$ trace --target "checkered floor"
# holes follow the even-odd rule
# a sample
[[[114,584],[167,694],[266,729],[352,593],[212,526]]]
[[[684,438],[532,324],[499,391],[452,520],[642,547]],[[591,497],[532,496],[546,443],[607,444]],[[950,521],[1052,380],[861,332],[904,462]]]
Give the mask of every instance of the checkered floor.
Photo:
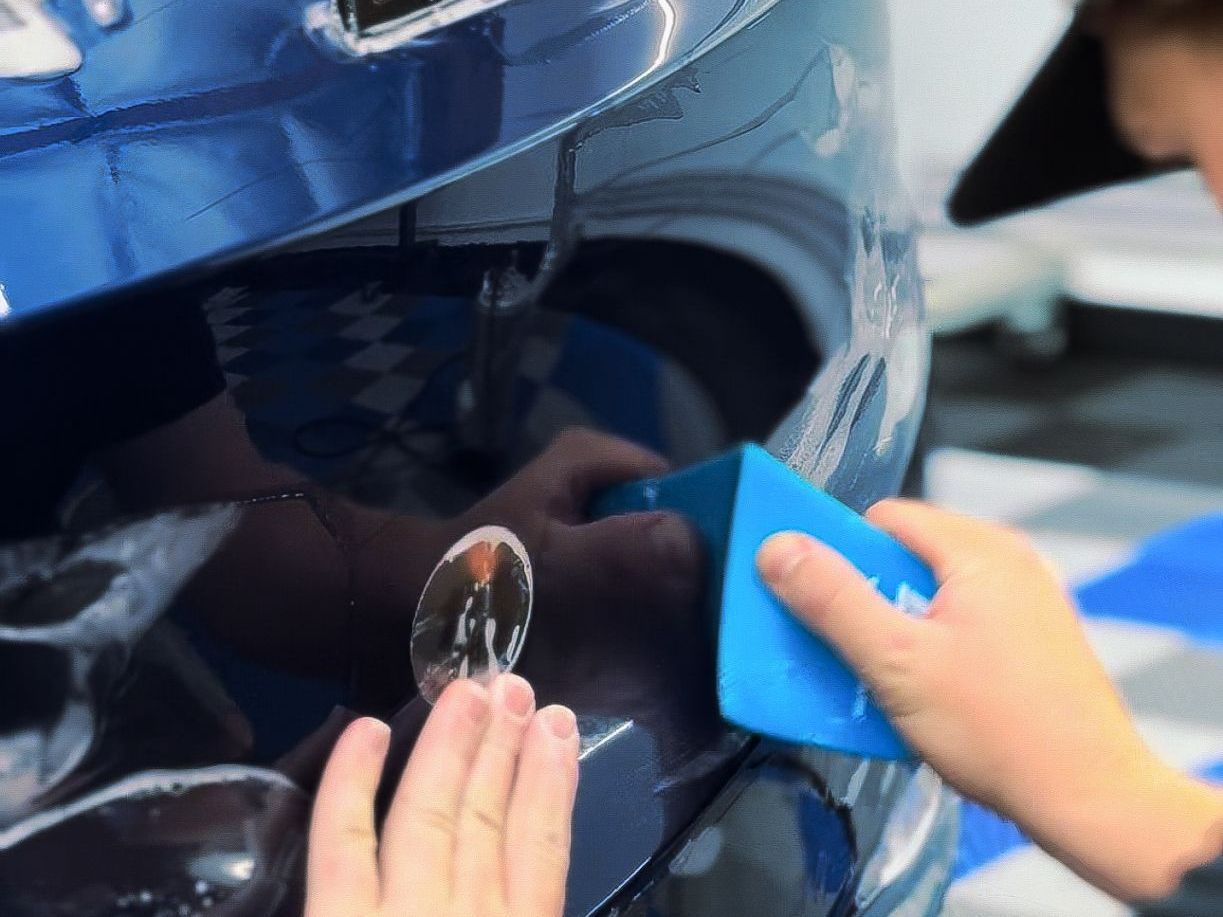
[[[245,414],[250,435],[267,458],[288,464],[341,492],[370,503],[408,513],[450,514],[465,508],[484,491],[442,471],[454,441],[438,431],[452,431],[457,424],[473,326],[470,304],[461,299],[392,294],[375,284],[355,290],[343,286],[273,294],[227,288],[204,305],[231,393]],[[538,311],[530,319],[512,399],[518,427],[518,457],[534,455],[562,429],[574,424],[611,430],[668,455],[679,464],[722,446],[723,435],[705,397],[678,365],[612,328],[554,312]]]
[[[1223,489],[1171,484],[1101,472],[1086,467],[958,450],[943,450],[933,454],[928,469],[929,497],[944,506],[1025,528],[1071,583],[1084,583],[1123,565],[1145,537],[1192,518],[1223,510]],[[1166,621],[1162,625],[1100,617],[1086,620],[1092,644],[1119,686],[1152,748],[1171,764],[1191,773],[1210,774],[1223,762],[1223,714],[1216,705],[1202,704],[1202,696],[1223,696],[1223,644],[1209,643]],[[1099,917],[1129,913],[1124,907],[1088,886],[1027,842],[1014,827],[973,806],[966,806],[958,878],[949,895],[944,913],[948,917]]]
[[[457,514],[486,494],[497,474],[458,444],[474,327],[470,303],[460,298],[391,292],[377,284],[362,285],[338,275],[335,286],[309,285],[303,290],[223,289],[204,305],[229,388],[261,453],[366,504],[431,517]],[[722,433],[707,397],[677,364],[615,329],[583,319],[542,310],[530,316],[511,399],[517,433],[512,461],[535,454],[568,425],[599,426],[648,445],[682,463],[720,448]],[[196,633],[195,640],[255,726],[257,758],[268,760],[281,753],[339,700],[336,684],[295,678],[250,664]],[[283,697],[293,696],[292,713],[286,713]]]
[[[1092,353],[1076,354],[1049,368],[1024,370],[1012,366],[987,344],[969,339],[939,341],[935,349],[929,421],[932,442],[996,454],[1031,457],[1163,480],[1223,488],[1223,362],[1194,365],[1162,360]]]
[[[938,346],[932,415],[936,440],[956,446],[935,451],[927,467],[928,497],[950,508],[1019,526],[1028,532],[1073,585],[1085,584],[1125,565],[1147,538],[1200,517],[1223,512],[1223,374],[1212,368],[1194,369],[1133,359],[1083,357],[1036,376],[1011,370],[984,346],[956,341]],[[1223,633],[1167,609],[1127,610],[1124,618],[1106,617],[1094,590],[1083,590],[1089,636],[1153,748],[1173,766],[1210,778],[1223,778],[1223,710],[1202,698],[1223,696]],[[973,806],[965,807],[958,874],[945,903],[945,917],[1113,917],[1130,911],[1085,883],[1033,846],[1013,826]]]

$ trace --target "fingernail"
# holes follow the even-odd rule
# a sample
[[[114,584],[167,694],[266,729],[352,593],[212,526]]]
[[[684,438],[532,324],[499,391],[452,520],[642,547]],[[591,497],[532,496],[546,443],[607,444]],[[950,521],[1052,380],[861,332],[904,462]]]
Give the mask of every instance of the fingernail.
[[[367,717],[357,721],[357,727],[361,740],[371,752],[380,755],[385,752],[389,744],[390,734],[390,728],[386,723],[374,718]]]
[[[656,556],[667,563],[691,566],[691,560],[695,552],[695,538],[687,524],[677,516],[668,513],[659,515],[651,528],[649,535],[652,549]]]
[[[550,733],[556,738],[562,740],[567,740],[573,737],[577,731],[576,718],[573,712],[565,707],[557,705],[545,708],[541,713],[542,721]]]
[[[769,582],[781,582],[788,578],[795,568],[811,552],[811,540],[808,536],[792,532],[788,532],[775,535],[766,540],[760,550],[757,560],[759,570],[763,578]]]
[[[489,693],[484,687],[474,682],[466,682],[463,702],[465,714],[474,722],[482,724],[487,718],[489,711]]]
[[[511,674],[503,674],[496,679],[493,688],[494,697],[501,706],[516,718],[523,719],[530,713],[534,705],[534,694],[529,684],[521,677]]]

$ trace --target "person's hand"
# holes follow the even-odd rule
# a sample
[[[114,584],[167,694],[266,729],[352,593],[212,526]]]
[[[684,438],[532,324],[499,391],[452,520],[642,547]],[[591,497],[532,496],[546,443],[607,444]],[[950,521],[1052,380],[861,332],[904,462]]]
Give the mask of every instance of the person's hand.
[[[521,540],[530,555],[536,588],[531,628],[521,665],[545,697],[556,683],[595,685],[594,671],[606,671],[609,658],[638,664],[647,654],[623,645],[627,638],[652,642],[655,655],[675,654],[674,641],[691,644],[696,602],[701,590],[702,556],[699,538],[682,517],[664,512],[631,514],[590,521],[589,505],[600,490],[623,482],[660,475],[669,469],[665,459],[646,449],[610,435],[576,428],[561,433],[545,450],[500,487],[456,518],[437,522],[406,518],[384,519],[369,535],[353,536],[355,599],[358,621],[375,623],[375,629],[358,640],[363,652],[362,703],[385,708],[402,699],[410,672],[402,664],[402,651],[424,580],[448,548],[466,533],[490,524],[508,528]],[[591,693],[607,700],[607,687],[626,686],[629,680],[618,676]],[[651,670],[666,670],[652,658],[645,660]],[[615,644],[624,652],[610,652]]]
[[[1218,795],[1159,764],[1141,740],[1123,703],[1089,646],[1073,605],[1048,564],[1021,534],[912,502],[893,500],[877,504],[866,516],[928,562],[941,586],[924,619],[907,616],[890,605],[845,558],[807,536],[784,532],[766,542],[757,558],[762,577],[803,622],[827,641],[856,669],[904,739],[957,790],[1014,820],[1038,842],[1090,880],[1124,897],[1141,898],[1172,892],[1181,873],[1215,855],[1210,828],[1223,814]]]
[[[600,490],[620,483],[664,474],[669,469],[665,458],[614,436],[577,428],[565,431],[538,457],[503,486],[462,516],[464,528],[493,523],[507,526],[519,536],[529,552],[535,572],[536,594],[531,626],[519,666],[543,696],[560,697],[584,713],[607,713],[644,707],[628,698],[655,695],[676,699],[685,695],[672,686],[702,680],[713,686],[714,674],[704,669],[713,649],[696,647],[705,638],[696,606],[702,584],[702,551],[698,536],[684,518],[669,512],[633,513],[589,521],[589,505]]]
[[[487,690],[471,681],[456,681],[446,689],[420,735],[378,838],[373,804],[389,740],[389,729],[378,720],[358,719],[342,735],[325,770],[316,801],[310,833],[306,917],[559,917],[563,910],[573,808],[577,782],[578,734],[572,712],[555,706],[536,711],[532,688],[518,676],[502,675]]]
[[[463,533],[480,525],[500,524],[515,532],[530,552],[540,585],[576,608],[595,600],[632,610],[651,603],[656,607],[681,606],[691,602],[700,590],[701,550],[696,534],[684,520],[673,513],[656,512],[619,515],[591,522],[588,515],[590,502],[601,490],[624,482],[661,475],[669,471],[668,461],[651,451],[614,436],[573,427],[560,434],[545,451],[501,487],[460,517]],[[583,621],[579,627],[587,634],[596,621]]]
[[[414,611],[416,594],[445,550],[462,536],[480,526],[499,525],[509,529],[525,544],[541,582],[577,598],[612,592],[620,599],[642,591],[633,587],[645,583],[674,605],[691,599],[699,591],[700,545],[694,533],[682,518],[670,513],[658,512],[617,516],[592,522],[588,517],[589,503],[603,489],[624,482],[661,475],[669,469],[665,459],[651,451],[614,436],[573,427],[561,433],[541,454],[523,467],[506,482],[455,519],[426,523],[410,517],[374,517],[345,525],[354,532],[347,538],[358,547],[355,573],[363,591],[375,595],[410,595]],[[412,576],[405,578],[401,571],[409,554],[417,558]]]

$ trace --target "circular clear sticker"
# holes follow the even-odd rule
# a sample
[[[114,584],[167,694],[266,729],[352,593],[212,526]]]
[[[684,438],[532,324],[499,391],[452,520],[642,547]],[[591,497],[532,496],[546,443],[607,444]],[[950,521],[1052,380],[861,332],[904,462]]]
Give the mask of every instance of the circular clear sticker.
[[[521,652],[529,625],[533,601],[533,575],[529,556],[522,542],[508,528],[489,526],[472,531],[450,548],[432,573],[419,599],[411,639],[411,656],[415,679],[422,696],[433,705],[447,685],[456,679],[467,678],[488,681],[500,673],[512,670]]]

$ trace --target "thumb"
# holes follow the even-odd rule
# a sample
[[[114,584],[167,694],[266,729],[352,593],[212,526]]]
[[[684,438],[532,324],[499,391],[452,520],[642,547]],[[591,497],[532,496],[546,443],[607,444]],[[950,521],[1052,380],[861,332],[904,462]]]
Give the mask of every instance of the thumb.
[[[912,618],[892,606],[849,561],[833,549],[802,533],[781,533],[765,541],[756,560],[764,582],[809,629],[832,645],[881,700],[895,695],[898,685],[891,683],[912,658],[927,622]]]

